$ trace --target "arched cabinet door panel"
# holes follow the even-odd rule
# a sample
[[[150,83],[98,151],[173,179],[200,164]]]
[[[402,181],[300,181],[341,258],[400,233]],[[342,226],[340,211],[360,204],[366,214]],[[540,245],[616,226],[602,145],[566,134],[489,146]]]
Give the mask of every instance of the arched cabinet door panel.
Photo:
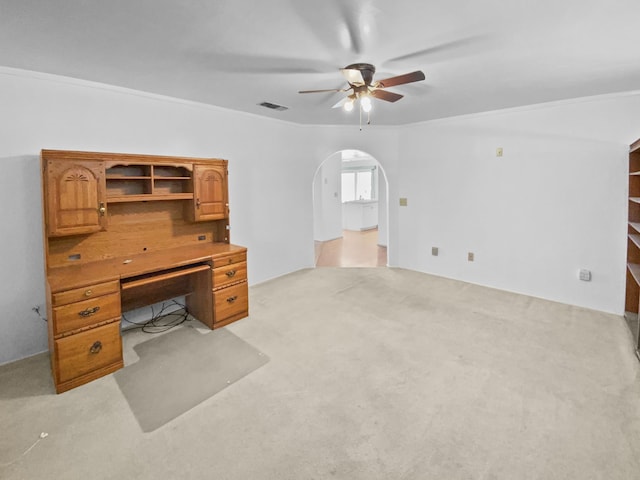
[[[193,177],[194,187],[194,221],[203,221],[218,220],[228,218],[227,170],[225,166],[211,165],[213,166],[195,164],[194,167]]]
[[[106,229],[107,224],[106,207],[106,194],[105,171],[104,162],[97,161],[57,162],[50,160],[45,162],[46,176],[46,224],[48,236],[62,236],[93,233]]]

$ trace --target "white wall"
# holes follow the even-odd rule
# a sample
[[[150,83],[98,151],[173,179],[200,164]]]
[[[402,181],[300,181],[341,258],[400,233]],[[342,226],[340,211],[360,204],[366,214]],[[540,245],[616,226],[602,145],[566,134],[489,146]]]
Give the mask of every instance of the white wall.
[[[346,149],[363,150],[379,161],[388,179],[389,217],[389,264],[433,273],[618,313],[623,309],[627,147],[640,133],[636,112],[640,111],[640,96],[632,95],[446,120],[405,127],[333,127],[303,126],[113,87],[0,67],[0,160],[4,174],[0,178],[0,210],[2,266],[0,270],[0,364],[46,350],[46,327],[30,309],[44,303],[39,153],[42,148],[214,157],[230,159],[231,241],[249,248],[249,282],[253,284],[313,265],[313,197],[311,187],[317,167],[331,154]],[[591,268],[594,280],[590,284],[575,281],[577,267]],[[503,146],[506,156],[497,160],[493,154],[496,146]],[[431,244],[441,247],[440,257],[429,257]],[[476,252],[476,262],[468,264],[465,259],[467,250]],[[399,196],[409,197],[409,207],[398,207]]]
[[[378,210],[378,235],[377,244],[381,246],[387,246],[388,232],[388,208],[389,206],[387,201],[388,195],[388,187],[386,178],[382,171],[381,172],[379,167],[378,184],[378,199],[379,203]]]
[[[400,136],[401,153],[399,187],[402,196],[408,198],[408,207],[400,207],[398,220],[400,234],[399,265],[421,271],[609,312],[623,313],[626,237],[626,203],[628,146],[640,133],[637,113],[640,109],[640,95],[577,101],[424,123],[404,129]],[[578,281],[579,268],[591,269],[593,281]],[[431,246],[440,247],[439,256],[431,256]],[[467,262],[467,252],[475,252],[475,262]],[[496,157],[496,147],[504,148],[504,157]]]
[[[341,195],[341,166],[342,162],[340,153],[335,153],[325,160],[319,167],[314,179],[314,209],[313,213],[314,219],[314,240],[319,241],[327,241],[342,237],[342,218]]]
[[[0,69],[0,163],[4,173],[0,178],[0,210],[2,266],[0,270],[0,364],[46,350],[46,326],[31,310],[33,305],[44,305],[44,280],[39,153],[44,148],[229,158],[229,180],[232,242],[248,247],[249,283],[254,284],[313,264],[313,248],[310,182],[316,166],[311,160],[300,162],[300,153],[308,150],[309,129],[287,123],[210,107],[69,79],[8,69]]]

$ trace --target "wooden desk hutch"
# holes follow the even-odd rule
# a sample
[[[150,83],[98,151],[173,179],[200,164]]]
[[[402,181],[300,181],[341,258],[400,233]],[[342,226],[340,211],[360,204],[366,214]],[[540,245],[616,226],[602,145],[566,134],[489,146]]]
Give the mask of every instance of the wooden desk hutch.
[[[248,316],[248,304],[246,248],[230,244],[227,172],[227,160],[126,154],[42,150],[43,208],[48,330],[52,372],[56,390],[59,394],[123,367],[120,326],[121,312],[180,296],[185,296],[187,309],[196,318],[213,329]]]

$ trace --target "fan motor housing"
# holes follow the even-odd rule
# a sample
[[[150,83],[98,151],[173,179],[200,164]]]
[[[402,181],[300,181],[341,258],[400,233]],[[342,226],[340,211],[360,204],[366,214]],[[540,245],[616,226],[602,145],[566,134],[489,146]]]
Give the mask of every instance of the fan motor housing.
[[[376,70],[372,64],[364,63],[357,63],[346,66],[345,69],[349,69],[356,70],[360,71],[363,79],[366,85],[370,85],[373,79],[373,76]]]

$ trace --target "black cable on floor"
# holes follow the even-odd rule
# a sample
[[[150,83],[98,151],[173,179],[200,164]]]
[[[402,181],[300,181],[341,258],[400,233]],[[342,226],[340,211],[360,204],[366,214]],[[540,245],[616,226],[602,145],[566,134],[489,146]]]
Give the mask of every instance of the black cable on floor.
[[[165,332],[190,320],[189,314],[185,306],[174,300],[172,300],[168,305],[163,302],[160,311],[156,314],[152,305],[151,308],[152,317],[148,320],[140,323],[131,321],[126,318],[123,313],[122,318],[125,322],[135,326],[131,329],[139,328],[142,332],[154,334]],[[176,310],[165,314],[166,309],[172,305],[176,305],[180,306],[182,310]]]

